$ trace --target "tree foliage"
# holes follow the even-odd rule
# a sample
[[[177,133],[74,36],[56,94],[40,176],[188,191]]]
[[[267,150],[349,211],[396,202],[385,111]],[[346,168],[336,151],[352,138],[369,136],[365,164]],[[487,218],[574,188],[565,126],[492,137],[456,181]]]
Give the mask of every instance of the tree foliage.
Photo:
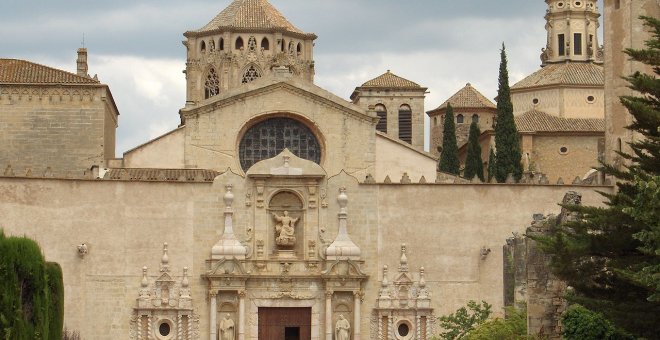
[[[491,180],[495,175],[496,156],[495,152],[493,148],[490,148],[487,172],[488,170],[488,182],[492,181]]]
[[[634,340],[634,337],[616,328],[611,322],[604,318],[601,314],[593,312],[579,305],[571,305],[562,316],[562,337],[566,340]]]
[[[457,144],[455,126],[453,109],[450,103],[447,107],[444,120],[442,148],[439,163],[439,170],[450,174],[459,175],[460,163],[458,157],[458,148]]]
[[[55,339],[60,340],[62,332],[63,310],[63,287],[61,270],[58,265],[46,263],[39,247],[34,241],[21,237],[6,237],[0,229],[0,304],[0,339]]]
[[[494,339],[503,340],[525,340],[534,338],[527,335],[527,313],[526,306],[523,305],[519,308],[513,306],[505,307],[505,319],[498,318],[488,321],[480,325],[470,332],[466,338],[468,340],[490,340]]]
[[[469,301],[467,307],[462,307],[453,313],[439,318],[441,328],[444,330],[440,335],[440,339],[447,340],[451,340],[464,339],[468,334],[471,331],[486,321],[492,313],[491,309],[491,305],[484,301],[479,304],[474,301]]]
[[[497,150],[495,160],[494,175],[498,182],[502,183],[506,181],[508,174],[512,173],[516,181],[521,179],[523,171],[521,161],[522,154],[519,142],[518,132],[514,120],[509,83],[506,52],[504,44],[502,46],[498,85],[497,110],[495,128],[495,143]]]
[[[633,118],[633,122],[628,128],[644,137],[631,142],[632,154],[619,154],[630,163],[622,167],[604,164],[601,170],[617,179],[617,191],[613,194],[604,194],[607,200],[605,208],[572,206],[565,207],[580,214],[583,218],[556,227],[550,237],[538,239],[544,251],[552,255],[551,265],[555,274],[575,289],[576,294],[569,299],[601,314],[616,325],[632,334],[652,339],[658,339],[657,327],[660,323],[660,305],[659,299],[660,261],[658,219],[657,179],[660,173],[660,81],[655,76],[638,72],[627,78],[631,88],[637,92],[637,96],[623,96],[621,101]],[[642,50],[626,50],[627,54],[635,60],[651,66],[656,75],[660,74],[660,20],[643,17],[653,36]]]
[[[471,180],[476,176],[483,182],[485,181],[483,169],[483,161],[481,157],[481,146],[479,142],[479,139],[481,132],[476,122],[472,122],[470,128],[464,174],[464,177]]]

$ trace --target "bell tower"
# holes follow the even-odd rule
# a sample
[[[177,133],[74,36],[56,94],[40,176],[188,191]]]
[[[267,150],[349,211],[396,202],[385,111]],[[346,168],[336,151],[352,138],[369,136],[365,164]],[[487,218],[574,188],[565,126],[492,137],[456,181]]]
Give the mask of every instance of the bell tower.
[[[553,63],[568,62],[591,62],[602,64],[603,60],[603,48],[599,44],[598,37],[599,19],[600,15],[596,0],[546,0],[548,7],[546,14],[547,45],[542,50],[541,60],[543,66]]]
[[[316,35],[305,33],[291,24],[283,15],[266,0],[234,0],[231,4],[202,28],[184,33],[186,39],[183,43],[187,50],[186,74],[187,88],[186,107],[193,107],[205,100],[249,83],[257,79],[275,72],[313,82],[314,74],[313,48]]]

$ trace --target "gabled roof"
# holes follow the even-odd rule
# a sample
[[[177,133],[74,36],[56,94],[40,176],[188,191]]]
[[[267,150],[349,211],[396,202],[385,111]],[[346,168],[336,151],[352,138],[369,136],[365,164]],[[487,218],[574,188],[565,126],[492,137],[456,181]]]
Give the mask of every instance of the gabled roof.
[[[393,88],[416,89],[423,89],[420,85],[404,78],[398,76],[394,74],[388,69],[387,72],[375,78],[368,81],[361,85],[361,87],[382,88]]]
[[[289,32],[301,34],[306,34],[292,24],[274,7],[266,0],[234,0],[233,2],[205,26],[195,32],[199,33],[212,31],[223,28],[254,29],[280,29]]]
[[[605,127],[604,119],[590,118],[592,119],[564,118],[555,116],[536,110],[531,110],[521,115],[514,117],[518,132],[605,132]]]
[[[511,87],[512,90],[516,90],[528,88],[532,88],[553,85],[565,85],[598,86],[604,86],[604,71],[602,66],[594,63],[569,62],[565,63],[548,64],[539,70],[520,81]]]
[[[38,64],[23,60],[13,59],[0,59],[0,84],[99,84],[101,83],[97,80],[61,70]]]
[[[441,105],[437,108],[428,112],[432,112],[445,109],[449,103],[453,108],[488,109],[496,109],[496,105],[482,94],[469,83],[467,83],[464,87],[448,99]]]

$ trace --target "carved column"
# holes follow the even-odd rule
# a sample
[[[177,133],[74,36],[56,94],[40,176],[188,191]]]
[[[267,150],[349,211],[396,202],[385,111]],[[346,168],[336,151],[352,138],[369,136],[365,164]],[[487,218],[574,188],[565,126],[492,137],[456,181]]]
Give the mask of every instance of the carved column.
[[[245,305],[246,291],[244,290],[240,290],[238,291],[239,303],[239,313],[238,340],[244,340],[245,338],[245,327],[246,323],[245,312]]]
[[[332,298],[333,292],[331,291],[327,291],[325,292],[326,300],[326,306],[325,304],[326,310],[326,318],[325,322],[326,330],[326,340],[332,340],[333,338],[332,312]]]
[[[360,291],[356,291],[355,293],[354,291],[354,327],[353,325],[354,331],[354,340],[360,340],[361,338],[360,321],[361,323],[361,295]]]
[[[212,290],[209,294],[210,302],[210,340],[216,340],[217,338],[217,292]]]

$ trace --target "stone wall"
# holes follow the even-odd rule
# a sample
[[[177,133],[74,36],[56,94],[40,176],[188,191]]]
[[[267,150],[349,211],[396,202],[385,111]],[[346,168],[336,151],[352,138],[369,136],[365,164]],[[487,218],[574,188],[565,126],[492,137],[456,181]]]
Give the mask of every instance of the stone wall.
[[[0,224],[9,235],[25,235],[38,241],[47,257],[63,265],[65,287],[65,322],[69,328],[80,330],[84,339],[125,339],[129,331],[130,320],[139,292],[143,266],[147,266],[150,282],[156,277],[163,243],[169,242],[169,263],[175,282],[181,281],[182,267],[188,267],[195,313],[200,317],[199,326],[202,338],[208,338],[209,323],[206,280],[200,275],[206,273],[210,250],[222,235],[222,182],[231,181],[234,186],[234,232],[240,240],[248,240],[251,231],[263,230],[262,216],[253,214],[256,197],[249,195],[252,181],[236,174],[226,174],[217,179],[218,183],[174,181],[119,181],[0,178]],[[318,245],[324,244],[323,239],[333,240],[338,229],[336,194],[340,187],[346,187],[348,196],[348,234],[362,250],[363,270],[369,277],[363,287],[361,327],[366,338],[372,322],[371,310],[376,307],[383,265],[395,266],[400,260],[400,245],[407,243],[411,275],[418,281],[420,266],[426,267],[426,281],[435,315],[448,314],[472,300],[485,300],[493,304],[493,309],[499,316],[503,306],[503,255],[496,250],[482,257],[482,249],[501,249],[505,239],[513,232],[522,232],[532,213],[547,214],[557,209],[557,205],[566,190],[580,190],[587,204],[598,204],[602,199],[593,189],[608,191],[610,187],[535,185],[476,184],[358,184],[357,180],[343,172],[324,181],[318,196],[318,218],[308,222],[324,231],[318,235]],[[77,245],[87,243],[89,251],[84,257],[78,256]]]
[[[535,214],[531,226],[527,228],[524,235],[516,234],[507,240],[507,244],[504,248],[504,253],[510,257],[506,262],[504,274],[505,279],[510,285],[505,287],[505,300],[512,303],[525,302],[527,307],[528,334],[541,336],[550,339],[560,339],[562,330],[561,316],[568,306],[564,296],[568,288],[565,282],[558,279],[552,272],[550,266],[551,256],[543,253],[538,244],[532,237],[548,236],[553,227],[561,223],[574,220],[578,216],[563,207],[559,216],[553,215]],[[582,195],[574,191],[568,191],[562,200],[562,204],[580,205],[582,201]]]
[[[15,174],[24,175],[29,169],[32,173],[43,175],[49,167],[50,175],[58,177],[80,177],[94,165],[104,166],[106,159],[114,158],[115,147],[114,142],[117,119],[117,113],[106,86],[3,86],[0,96],[0,146],[0,168],[4,171],[9,165]]]
[[[640,63],[633,61],[622,51],[627,48],[639,49],[644,48],[644,42],[651,37],[639,16],[643,15],[657,18],[660,17],[660,6],[656,0],[604,0],[604,11],[605,21],[604,30],[605,66],[605,84],[606,148],[607,152],[605,160],[607,164],[620,164],[624,161],[617,155],[615,151],[632,152],[627,144],[639,137],[633,136],[632,132],[626,129],[632,122],[632,117],[622,105],[619,100],[619,96],[626,95],[634,95],[633,91],[628,88],[628,83],[621,77],[633,74],[637,71],[652,74],[652,69]]]

